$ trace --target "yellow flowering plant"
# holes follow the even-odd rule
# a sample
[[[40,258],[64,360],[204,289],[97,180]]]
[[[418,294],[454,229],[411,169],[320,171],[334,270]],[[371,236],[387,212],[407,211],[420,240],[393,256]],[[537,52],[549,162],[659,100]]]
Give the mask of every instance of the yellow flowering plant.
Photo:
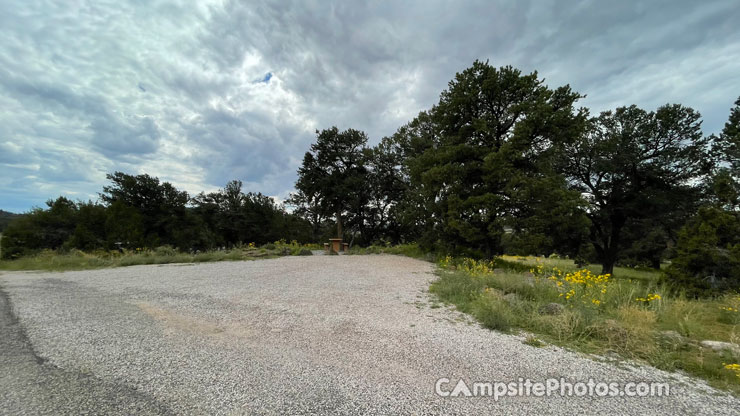
[[[724,368],[727,370],[729,370],[735,373],[736,376],[740,378],[740,364],[734,363],[736,364],[727,364],[723,363]]]
[[[559,296],[572,306],[575,302],[587,307],[597,308],[601,307],[604,302],[610,281],[611,274],[594,274],[591,270],[585,269],[567,273],[557,267],[553,267],[546,273],[543,264],[539,264],[534,268],[529,271],[538,279],[544,278],[552,282],[558,290]]]
[[[721,301],[725,305],[719,306],[720,312],[720,322],[733,325],[740,324],[740,297],[732,295],[734,296],[727,296]]]
[[[459,270],[467,273],[475,277],[480,277],[493,274],[495,266],[493,261],[483,260],[477,260],[470,258],[455,259],[447,255],[444,259],[440,260],[439,265],[441,268],[451,270]]]
[[[640,297],[636,298],[636,301],[640,302],[649,303],[657,300],[661,300],[662,298],[659,294],[655,293],[650,293],[645,297]]]

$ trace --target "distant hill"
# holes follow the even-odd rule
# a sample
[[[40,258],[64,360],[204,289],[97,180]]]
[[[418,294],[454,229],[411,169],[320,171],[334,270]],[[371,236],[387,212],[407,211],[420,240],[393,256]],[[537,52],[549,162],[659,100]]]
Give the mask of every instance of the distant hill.
[[[4,231],[10,221],[15,218],[21,215],[1,210],[0,211],[0,233]]]

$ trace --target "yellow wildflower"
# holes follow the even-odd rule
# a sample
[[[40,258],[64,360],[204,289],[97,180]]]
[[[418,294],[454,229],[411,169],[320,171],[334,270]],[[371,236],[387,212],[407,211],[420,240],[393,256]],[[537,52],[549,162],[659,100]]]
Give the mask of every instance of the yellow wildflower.
[[[740,364],[727,364],[723,363],[724,368],[728,370],[733,371],[736,375],[736,376],[740,378]]]

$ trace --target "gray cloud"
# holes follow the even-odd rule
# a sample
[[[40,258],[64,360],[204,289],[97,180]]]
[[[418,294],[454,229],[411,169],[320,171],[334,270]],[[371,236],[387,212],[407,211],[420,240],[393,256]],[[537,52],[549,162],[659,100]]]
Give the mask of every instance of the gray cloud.
[[[249,189],[283,197],[291,190],[302,155],[315,137],[314,130],[335,125],[366,130],[374,143],[433,104],[454,74],[481,58],[495,65],[512,65],[526,72],[537,70],[552,87],[569,83],[576,90],[589,96],[581,102],[596,112],[634,103],[650,109],[670,101],[692,106],[704,115],[706,134],[720,130],[734,100],[740,93],[740,10],[734,0],[604,2],[589,0],[568,4],[556,1],[376,2],[317,1],[307,2],[213,0],[195,3],[182,1],[122,2],[79,1],[51,4],[39,1],[5,4],[0,15],[0,158],[0,209],[25,210],[61,193],[77,198],[93,198],[105,182],[105,173],[115,170],[156,175],[192,192],[215,189],[231,179],[242,179]]]

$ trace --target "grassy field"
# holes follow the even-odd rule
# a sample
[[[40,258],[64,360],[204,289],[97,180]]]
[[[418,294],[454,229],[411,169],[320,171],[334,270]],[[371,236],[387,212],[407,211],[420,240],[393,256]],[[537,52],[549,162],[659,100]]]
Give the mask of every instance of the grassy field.
[[[740,294],[730,294],[717,298],[704,300],[688,299],[680,293],[674,293],[656,283],[660,272],[619,268],[615,268],[615,276],[599,276],[600,266],[594,264],[579,269],[571,260],[505,256],[491,262],[449,258],[439,260],[439,278],[429,289],[443,302],[454,305],[461,311],[472,315],[486,328],[507,332],[523,330],[530,333],[525,342],[530,345],[541,345],[543,341],[583,352],[618,357],[648,364],[668,371],[680,371],[705,379],[713,386],[740,393],[740,368],[732,365],[740,362],[740,350],[725,349],[718,351],[699,345],[706,340],[740,344]]]
[[[590,264],[580,268],[570,259],[527,256],[511,256],[506,255],[499,257],[504,261],[514,264],[522,264],[531,267],[542,265],[549,271],[554,267],[564,271],[570,272],[580,270],[585,268],[596,274],[600,273],[601,269],[601,265],[595,264]],[[625,280],[641,281],[647,283],[656,283],[660,274],[657,270],[649,269],[642,269],[622,267],[617,266],[614,270],[614,278]]]
[[[289,255],[311,255],[311,250],[319,249],[319,245],[301,245],[295,242],[288,243],[279,241],[258,247],[252,244],[226,250],[209,251],[191,254],[179,252],[171,247],[160,247],[150,250],[127,250],[122,253],[115,251],[98,251],[90,253],[74,250],[65,253],[49,250],[43,251],[36,255],[24,257],[14,260],[0,260],[0,270],[13,271],[32,270],[59,271],[93,269],[153,264],[188,263],[223,261],[243,261],[270,258]]]

